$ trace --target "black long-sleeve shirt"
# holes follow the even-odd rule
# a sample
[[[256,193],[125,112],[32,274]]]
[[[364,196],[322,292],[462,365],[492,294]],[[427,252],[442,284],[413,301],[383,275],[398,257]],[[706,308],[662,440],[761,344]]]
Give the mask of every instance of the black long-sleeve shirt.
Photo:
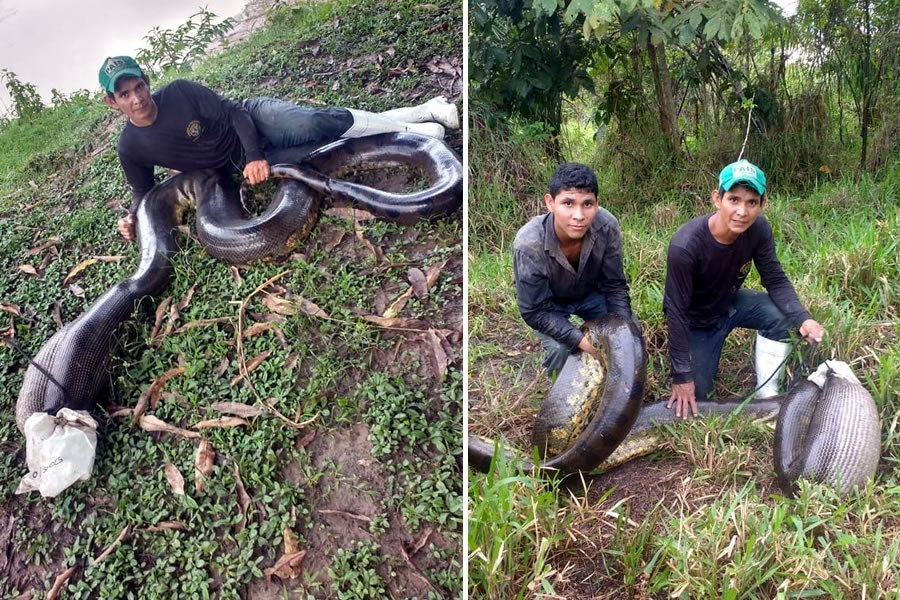
[[[751,263],[756,266],[763,284],[775,305],[799,328],[810,315],[800,302],[793,286],[785,274],[776,254],[771,226],[762,214],[734,243],[726,245],[716,241],[709,229],[708,223],[711,213],[691,220],[677,231],[669,244],[664,300],[664,309],[667,317],[669,350],[674,383],[685,383],[693,380],[689,346],[689,329],[703,329],[712,327],[728,312],[734,295],[743,284],[750,271]]]
[[[514,241],[513,264],[518,306],[520,313],[527,324],[538,331],[552,337],[572,350],[579,344],[584,335],[572,324],[558,306],[584,300],[594,289],[605,294],[608,312],[629,315],[631,310],[622,257],[622,241],[618,221],[607,210],[600,208],[584,238],[577,272],[564,255],[554,228],[554,219],[551,213],[535,217],[519,230]]]
[[[150,126],[138,127],[128,121],[121,135],[117,147],[121,164],[134,195],[132,211],[141,197],[154,186],[153,170],[156,165],[181,171],[188,171],[206,168],[230,169],[237,168],[242,164],[263,158],[256,129],[249,114],[240,103],[222,97],[202,85],[186,80],[176,80],[156,91],[152,96],[158,108],[157,118]]]

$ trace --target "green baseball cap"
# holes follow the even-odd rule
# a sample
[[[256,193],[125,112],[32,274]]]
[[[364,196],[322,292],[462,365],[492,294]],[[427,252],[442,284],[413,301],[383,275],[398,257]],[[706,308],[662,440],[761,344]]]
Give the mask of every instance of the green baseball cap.
[[[761,196],[765,195],[766,185],[766,177],[762,170],[746,160],[740,160],[726,166],[721,172],[719,176],[719,187],[727,191],[737,184],[745,184],[758,192]]]
[[[104,62],[99,71],[99,81],[101,85],[107,92],[114,93],[117,81],[123,76],[131,76],[142,77],[144,73],[134,59],[128,56],[118,56],[116,57],[108,57]]]

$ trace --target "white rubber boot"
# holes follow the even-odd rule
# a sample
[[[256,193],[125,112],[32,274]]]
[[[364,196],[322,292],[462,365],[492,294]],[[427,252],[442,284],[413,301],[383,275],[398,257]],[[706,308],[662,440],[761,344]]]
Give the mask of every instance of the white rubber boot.
[[[395,132],[407,132],[416,133],[439,139],[443,139],[445,131],[443,126],[437,123],[409,123],[392,119],[376,113],[351,109],[347,109],[351,114],[354,120],[353,125],[340,137],[349,138],[363,137],[382,133]]]
[[[783,374],[785,360],[790,353],[791,347],[789,343],[772,340],[757,333],[755,349],[755,367],[757,379],[757,387],[762,386],[755,394],[756,398],[768,398],[779,394],[780,380]],[[770,374],[775,373],[770,379]],[[766,384],[762,385],[767,380]]]
[[[379,115],[399,121],[410,123],[417,123],[434,122],[439,123],[448,129],[459,129],[460,125],[459,115],[455,104],[450,102],[443,96],[438,96],[422,104],[411,107],[402,107],[379,113]]]

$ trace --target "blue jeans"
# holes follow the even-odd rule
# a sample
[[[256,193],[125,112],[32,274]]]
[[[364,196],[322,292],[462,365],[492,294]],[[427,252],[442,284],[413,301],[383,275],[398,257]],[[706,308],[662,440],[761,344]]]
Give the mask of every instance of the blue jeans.
[[[718,369],[722,349],[727,335],[734,329],[738,327],[758,330],[760,335],[773,340],[781,341],[790,338],[791,324],[787,317],[777,308],[766,292],[744,289],[739,289],[733,298],[730,310],[716,325],[708,329],[691,329],[689,333],[689,346],[695,389],[696,400],[705,400],[713,389],[713,382]]]
[[[566,304],[556,304],[554,312],[561,313],[566,319],[575,314],[586,321],[598,318],[608,312],[605,295],[595,291],[582,301]],[[545,352],[542,364],[551,378],[560,372],[571,351],[552,337],[535,330]]]
[[[297,163],[314,150],[336,140],[353,125],[353,117],[348,110],[341,108],[307,108],[275,99],[263,97],[257,97],[244,100],[244,106],[251,116],[259,134],[262,148],[266,159],[270,164],[287,163]]]

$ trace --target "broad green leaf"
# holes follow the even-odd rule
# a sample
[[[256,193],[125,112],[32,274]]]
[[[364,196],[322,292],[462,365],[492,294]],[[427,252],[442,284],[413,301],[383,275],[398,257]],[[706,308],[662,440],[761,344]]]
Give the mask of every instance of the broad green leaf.
[[[581,13],[588,15],[593,11],[593,0],[572,0],[569,4],[565,12],[565,23],[572,23],[578,16]]]
[[[716,39],[721,23],[721,19],[718,14],[707,21],[703,34],[705,39],[709,41]]]

